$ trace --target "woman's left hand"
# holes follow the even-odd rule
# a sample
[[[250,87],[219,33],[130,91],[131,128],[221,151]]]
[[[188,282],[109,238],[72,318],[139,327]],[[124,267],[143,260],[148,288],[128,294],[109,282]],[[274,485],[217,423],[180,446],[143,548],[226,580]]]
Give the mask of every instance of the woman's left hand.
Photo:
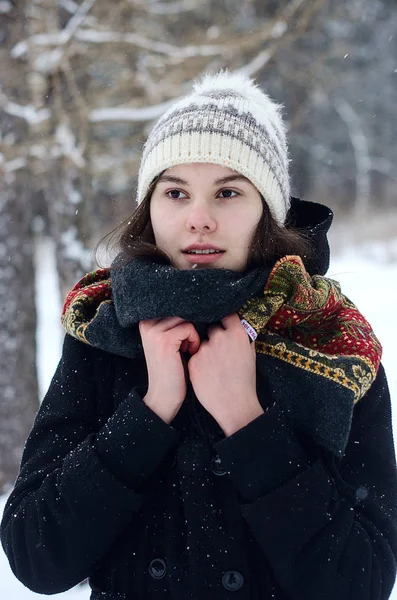
[[[214,418],[223,430],[226,436],[231,435],[264,412],[259,402],[256,391],[256,359],[255,344],[251,343],[237,313],[232,313],[221,320],[223,327],[215,325],[208,327],[208,341],[202,341],[198,352],[191,357],[188,362],[189,377],[198,400]]]

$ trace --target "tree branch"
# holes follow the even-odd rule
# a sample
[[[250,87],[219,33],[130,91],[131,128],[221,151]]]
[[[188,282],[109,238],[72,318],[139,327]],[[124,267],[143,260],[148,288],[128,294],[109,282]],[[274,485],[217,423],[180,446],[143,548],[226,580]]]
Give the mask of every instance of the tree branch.
[[[4,93],[0,89],[0,108],[8,114],[23,119],[30,124],[37,124],[47,120],[51,117],[51,110],[46,108],[41,109],[37,109],[32,105],[21,105],[9,100]]]
[[[95,123],[107,121],[119,121],[140,122],[151,121],[161,116],[177,99],[175,98],[170,100],[153,106],[138,108],[127,108],[121,107],[93,109],[89,114],[89,120],[91,123]]]
[[[78,29],[83,23],[86,17],[93,6],[97,0],[84,0],[84,2],[79,6],[75,14],[71,18],[63,30],[64,33],[67,38],[67,42],[71,40],[71,39]]]
[[[178,14],[189,11],[197,9],[197,4],[196,0],[182,0],[177,2],[167,3],[150,3],[145,0],[142,2],[136,1],[135,5],[142,9],[146,9],[150,14],[159,14],[163,15]]]
[[[59,0],[59,5],[68,12],[73,15],[75,14],[78,9],[79,5],[73,0]]]
[[[303,4],[307,4],[307,0],[294,0],[280,10],[273,23],[267,23],[255,32],[250,32],[224,44],[202,44],[180,47],[148,38],[139,34],[110,31],[102,31],[94,29],[78,29],[82,22],[82,17],[71,24],[73,17],[65,28],[57,34],[47,34],[34,36],[17,44],[12,50],[12,58],[19,58],[25,55],[30,44],[43,47],[54,46],[62,46],[69,42],[73,34],[76,39],[89,43],[97,44],[112,43],[121,43],[130,44],[145,50],[177,58],[183,60],[200,57],[224,56],[239,51],[248,51],[267,41],[280,38],[288,29],[288,23],[293,17]],[[51,62],[56,63],[62,56],[57,47],[52,62],[47,52],[42,58],[38,57],[37,59],[40,70],[51,70]],[[96,0],[85,0],[91,4]],[[318,0],[313,5],[320,4]]]
[[[46,73],[53,72],[60,64],[65,54],[67,45],[77,33],[79,27],[81,26],[96,0],[84,0],[62,31],[58,33],[46,34],[41,34],[33,36],[24,41],[18,43],[11,49],[11,58],[20,58],[27,53],[31,46],[58,46],[51,51],[44,53],[35,57],[33,64],[35,70]]]

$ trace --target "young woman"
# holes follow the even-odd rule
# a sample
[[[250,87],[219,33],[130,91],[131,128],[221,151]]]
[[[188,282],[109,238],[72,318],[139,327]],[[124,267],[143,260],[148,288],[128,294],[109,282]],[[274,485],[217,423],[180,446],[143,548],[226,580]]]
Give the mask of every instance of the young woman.
[[[325,277],[329,261],[327,234],[333,215],[326,206],[290,198],[287,148],[280,108],[247,78],[222,72],[198,82],[191,94],[176,103],[155,125],[144,148],[138,183],[138,208],[120,232],[119,252],[110,269],[100,269],[84,277],[67,296],[62,317],[66,334],[60,362],[26,445],[19,476],[5,508],[1,531],[2,542],[15,575],[32,590],[46,594],[58,593],[89,577],[93,600],[226,600],[233,597],[251,600],[386,600],[394,584],[397,551],[396,470],[387,382],[380,362],[381,348],[370,326],[334,281]]]

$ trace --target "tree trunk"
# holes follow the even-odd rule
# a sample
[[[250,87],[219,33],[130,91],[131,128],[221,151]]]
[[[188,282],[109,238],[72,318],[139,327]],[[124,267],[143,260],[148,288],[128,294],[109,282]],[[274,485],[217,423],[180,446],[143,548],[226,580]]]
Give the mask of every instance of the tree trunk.
[[[29,132],[24,119],[0,112],[1,149],[0,172],[0,211],[1,215],[0,238],[0,386],[2,393],[0,400],[0,493],[7,491],[16,478],[25,441],[30,430],[39,404],[36,368],[36,347],[35,340],[36,320],[33,255],[31,184],[27,168],[28,159],[23,147]],[[0,20],[0,33],[2,41],[0,52],[0,78],[3,93],[17,102],[22,98],[26,101],[26,65],[11,60],[10,50],[18,40],[25,35],[23,15],[25,8],[25,2],[14,2],[8,15]]]
[[[3,308],[0,312],[0,345],[1,349],[0,370],[0,387],[3,391],[0,406],[0,493],[4,493],[13,483],[17,475],[24,444],[32,425],[34,417],[39,405],[36,366],[35,330],[36,326],[33,253],[33,242],[30,228],[31,218],[31,210],[26,173],[19,172],[18,181],[5,180],[0,189],[0,197],[2,220],[0,231],[0,304]]]
[[[57,267],[60,284],[61,300],[65,298],[66,294],[82,275],[93,269],[93,261],[91,249],[93,212],[92,206],[93,202],[92,192],[87,182],[87,174],[69,164],[67,159],[55,161],[50,177],[49,185],[46,191],[51,236],[55,240]]]

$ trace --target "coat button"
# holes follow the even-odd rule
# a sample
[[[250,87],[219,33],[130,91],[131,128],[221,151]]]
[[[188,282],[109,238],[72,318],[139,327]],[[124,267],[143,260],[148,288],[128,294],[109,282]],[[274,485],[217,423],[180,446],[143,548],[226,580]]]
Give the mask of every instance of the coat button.
[[[366,499],[369,493],[368,489],[364,486],[359,486],[361,487],[357,488],[355,495],[357,501],[360,502]]]
[[[244,579],[240,572],[233,570],[229,570],[231,571],[226,571],[223,575],[222,579],[222,583],[225,589],[229,591],[236,591],[240,589],[244,583]]]
[[[164,560],[160,558],[156,558],[150,562],[149,568],[149,572],[151,576],[155,579],[160,579],[164,577],[166,573],[166,565]]]
[[[217,455],[211,459],[211,469],[214,474],[218,476],[222,476],[226,474],[227,471],[226,471],[222,465],[220,457]]]

